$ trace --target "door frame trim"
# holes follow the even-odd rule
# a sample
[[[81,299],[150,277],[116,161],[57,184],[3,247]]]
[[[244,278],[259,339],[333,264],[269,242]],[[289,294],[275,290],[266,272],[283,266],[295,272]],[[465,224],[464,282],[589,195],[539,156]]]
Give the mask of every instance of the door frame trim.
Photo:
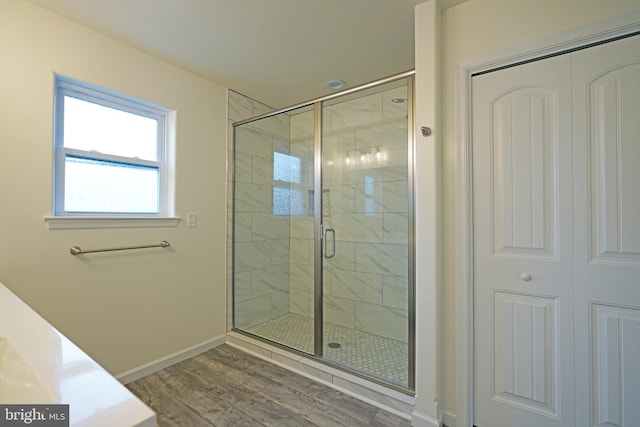
[[[461,427],[472,427],[474,402],[473,341],[474,314],[473,297],[473,231],[472,156],[472,130],[471,80],[474,75],[537,60],[593,45],[640,31],[640,9],[617,17],[610,18],[487,54],[458,63],[456,70],[455,136],[457,153],[456,160],[456,215],[455,219],[457,234],[455,241],[456,275],[455,283],[457,296],[456,357],[456,426]]]

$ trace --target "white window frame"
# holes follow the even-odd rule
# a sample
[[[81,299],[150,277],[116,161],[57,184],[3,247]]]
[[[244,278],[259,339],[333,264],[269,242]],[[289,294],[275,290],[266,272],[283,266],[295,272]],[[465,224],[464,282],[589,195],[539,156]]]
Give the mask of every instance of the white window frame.
[[[173,194],[170,183],[170,175],[172,171],[172,163],[169,131],[175,112],[163,107],[79,81],[56,75],[55,79],[54,112],[54,157],[53,216],[46,218],[50,228],[97,228],[117,226],[131,227],[140,226],[177,225],[177,219],[173,217]],[[114,212],[81,212],[67,211],[64,206],[65,176],[65,159],[68,155],[88,159],[157,168],[159,176],[159,204],[157,213]],[[154,119],[158,121],[157,150],[157,160],[153,161],[64,147],[64,99],[66,95],[82,100]],[[82,226],[65,221],[56,221],[56,219],[81,219]],[[167,223],[139,221],[146,219],[173,219]]]

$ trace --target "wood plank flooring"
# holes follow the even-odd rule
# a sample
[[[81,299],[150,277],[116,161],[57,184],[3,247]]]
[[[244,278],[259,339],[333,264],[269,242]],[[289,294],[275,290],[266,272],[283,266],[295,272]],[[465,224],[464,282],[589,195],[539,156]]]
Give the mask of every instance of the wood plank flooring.
[[[154,410],[160,427],[181,426],[189,427],[210,426],[287,426],[352,427],[363,426],[386,427],[410,427],[409,421],[263,360],[227,345],[223,345],[128,384],[127,388]]]

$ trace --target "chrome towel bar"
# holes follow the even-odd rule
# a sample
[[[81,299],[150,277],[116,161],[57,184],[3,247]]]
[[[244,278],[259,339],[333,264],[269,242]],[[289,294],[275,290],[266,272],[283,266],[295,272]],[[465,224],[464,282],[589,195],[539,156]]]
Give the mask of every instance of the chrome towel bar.
[[[70,248],[70,254],[75,256],[76,255],[91,253],[100,252],[104,252],[126,250],[140,249],[151,248],[165,248],[171,246],[170,242],[164,240],[157,244],[147,245],[124,247],[87,250],[82,249],[78,246],[74,246]]]

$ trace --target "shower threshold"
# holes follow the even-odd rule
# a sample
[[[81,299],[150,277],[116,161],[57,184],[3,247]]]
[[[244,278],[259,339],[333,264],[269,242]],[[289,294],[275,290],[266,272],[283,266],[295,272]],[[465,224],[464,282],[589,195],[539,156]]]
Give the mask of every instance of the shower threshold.
[[[408,344],[403,342],[337,325],[325,323],[323,341],[324,345],[323,352],[324,358],[354,369],[396,384],[406,387],[408,383]],[[245,330],[250,333],[271,341],[277,342],[306,353],[313,354],[313,319],[293,313],[289,313]]]

